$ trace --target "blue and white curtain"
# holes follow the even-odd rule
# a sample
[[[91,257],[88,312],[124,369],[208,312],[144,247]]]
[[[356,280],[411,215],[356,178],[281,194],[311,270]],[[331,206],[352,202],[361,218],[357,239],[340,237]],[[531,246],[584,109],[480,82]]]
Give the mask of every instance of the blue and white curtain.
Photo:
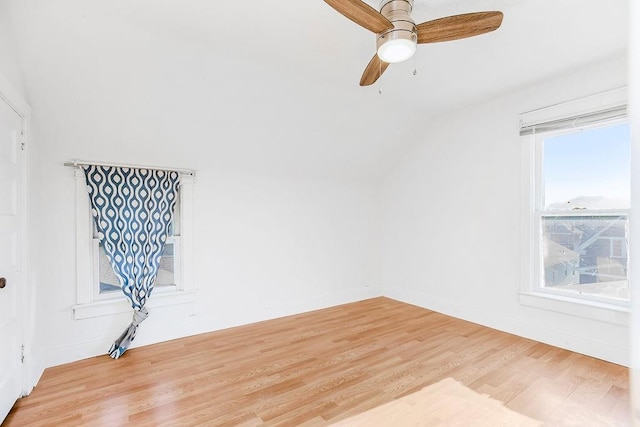
[[[88,188],[92,211],[99,237],[111,265],[119,280],[124,294],[129,299],[134,312],[133,321],[111,347],[109,353],[112,358],[117,359],[125,352],[135,337],[138,326],[149,315],[145,305],[152,292],[154,283],[159,267],[160,257],[169,234],[179,185],[179,172],[170,171],[91,165],[83,166]]]

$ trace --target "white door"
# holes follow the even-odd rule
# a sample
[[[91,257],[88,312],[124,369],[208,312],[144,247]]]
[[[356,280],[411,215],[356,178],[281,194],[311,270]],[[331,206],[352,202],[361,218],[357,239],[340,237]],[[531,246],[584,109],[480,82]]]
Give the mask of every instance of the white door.
[[[21,352],[22,340],[21,325],[18,319],[19,292],[21,284],[21,256],[23,208],[23,165],[21,145],[22,141],[21,132],[22,119],[4,100],[0,99],[0,424],[22,392],[22,369]]]

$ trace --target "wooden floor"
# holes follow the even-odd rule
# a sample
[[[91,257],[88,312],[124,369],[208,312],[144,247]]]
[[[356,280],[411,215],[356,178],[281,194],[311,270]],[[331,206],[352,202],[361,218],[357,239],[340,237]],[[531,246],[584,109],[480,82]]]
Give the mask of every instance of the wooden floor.
[[[47,369],[31,396],[19,400],[2,426],[136,426],[267,425],[271,426],[326,425],[417,391],[449,376],[474,390],[506,403],[513,410],[551,425],[628,425],[630,421],[628,399],[629,393],[627,368],[480,326],[385,298],[377,298],[360,302],[130,350],[120,360],[112,360],[107,355]]]

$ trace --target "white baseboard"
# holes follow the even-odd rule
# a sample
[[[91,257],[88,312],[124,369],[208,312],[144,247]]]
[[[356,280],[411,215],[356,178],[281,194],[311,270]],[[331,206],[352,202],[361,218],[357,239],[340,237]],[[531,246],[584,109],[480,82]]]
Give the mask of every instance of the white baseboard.
[[[80,360],[103,355],[107,358],[107,353],[112,343],[119,333],[113,336],[108,336],[96,338],[89,340],[84,340],[65,345],[49,348],[46,350],[45,367],[52,367]],[[142,324],[136,338],[132,343],[130,348],[134,348],[179,338],[192,335],[189,330],[185,330],[180,333],[168,331],[161,331],[150,328],[145,328],[146,325]],[[128,325],[123,325],[123,329]]]
[[[141,325],[137,335],[130,348],[134,348],[189,336],[291,315],[381,296],[379,287],[361,287],[348,289],[338,293],[331,293],[310,295],[302,301],[283,301],[277,305],[272,305],[266,310],[256,311],[252,313],[244,313],[233,319],[221,319],[219,315],[209,312],[190,315],[182,315],[178,321],[166,321],[153,323],[148,320]],[[120,329],[114,335],[96,337],[45,349],[43,353],[44,359],[43,367],[51,367],[92,357],[106,355],[114,339],[121,333]],[[122,330],[128,325],[125,320],[122,324]]]
[[[368,299],[383,296],[379,287],[364,286],[331,293],[313,294],[302,300],[295,300],[281,301],[276,305],[271,304],[267,307],[261,306],[254,306],[250,313],[244,313],[235,317],[229,316],[222,318],[211,312],[197,314],[202,331],[197,333],[203,333],[230,328],[307,312]]]
[[[459,302],[419,291],[399,288],[385,287],[382,293],[387,297],[421,307],[447,315],[540,342],[625,366],[629,366],[630,360],[630,348],[621,346],[616,346],[589,338],[571,335],[555,330],[478,309],[478,307],[463,306]]]

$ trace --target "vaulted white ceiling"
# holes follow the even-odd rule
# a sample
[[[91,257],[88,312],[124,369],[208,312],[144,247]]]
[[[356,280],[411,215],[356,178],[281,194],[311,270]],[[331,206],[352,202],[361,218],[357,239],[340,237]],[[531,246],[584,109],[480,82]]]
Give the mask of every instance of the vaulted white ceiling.
[[[283,171],[293,175],[368,183],[378,183],[415,139],[416,127],[428,126],[428,116],[491,97],[598,60],[623,54],[627,45],[627,2],[622,0],[415,0],[413,19],[420,22],[454,14],[486,10],[504,11],[503,26],[497,31],[471,39],[420,46],[414,60],[391,66],[375,86],[359,88],[358,81],[375,48],[375,36],[337,13],[321,0],[250,0],[225,2],[206,0],[11,0],[25,83],[44,145],[51,134],[60,134],[82,158],[84,144],[103,144],[125,149],[129,159],[155,158],[137,147],[137,140],[153,141],[158,150],[171,153],[177,164],[192,167],[246,168],[259,172]],[[377,2],[367,1],[377,9]]]

